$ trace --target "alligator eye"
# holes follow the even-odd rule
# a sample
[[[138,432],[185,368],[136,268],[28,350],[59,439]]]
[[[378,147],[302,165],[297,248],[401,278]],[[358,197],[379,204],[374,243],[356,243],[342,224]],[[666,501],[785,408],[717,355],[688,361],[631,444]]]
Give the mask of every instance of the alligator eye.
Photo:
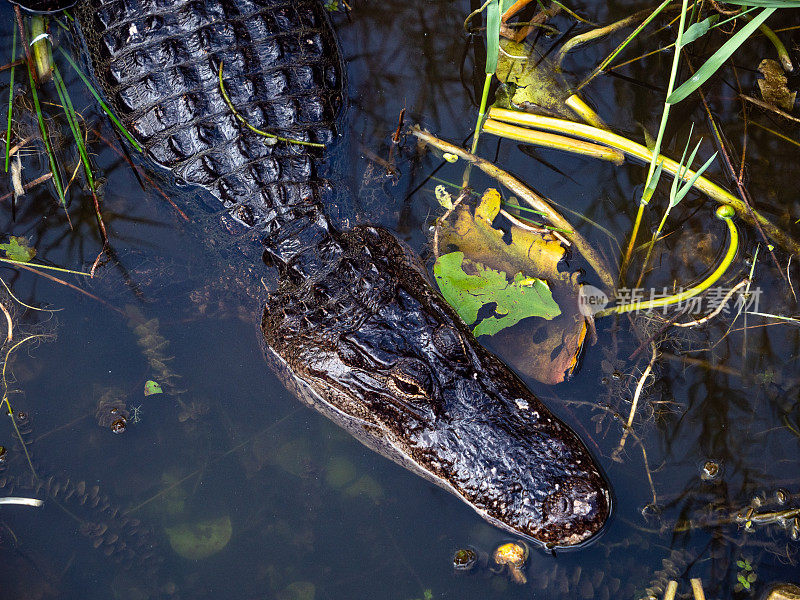
[[[389,374],[388,386],[395,392],[404,397],[409,398],[425,398],[430,397],[432,388],[430,373],[426,365],[420,361],[414,360],[404,360],[397,363],[392,369]]]
[[[433,336],[433,344],[442,355],[452,360],[457,360],[463,358],[466,354],[463,340],[460,334],[453,328],[445,325],[436,330]]]

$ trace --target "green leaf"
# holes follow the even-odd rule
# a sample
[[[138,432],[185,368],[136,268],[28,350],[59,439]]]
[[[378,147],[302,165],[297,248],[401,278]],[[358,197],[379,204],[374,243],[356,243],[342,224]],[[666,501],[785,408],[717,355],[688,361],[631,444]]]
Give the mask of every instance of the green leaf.
[[[715,159],[717,155],[716,151],[694,174],[675,196],[671,202],[671,206],[675,206],[682,200],[692,187],[698,178],[705,172]]]
[[[493,335],[527,317],[540,317],[549,320],[562,313],[554,299],[546,282],[540,279],[525,277],[519,272],[512,281],[508,280],[506,273],[489,268],[482,264],[465,259],[463,252],[452,252],[439,257],[434,266],[434,276],[443,295],[468,325],[475,325],[473,331],[475,335]],[[476,324],[481,306],[495,304],[495,313]]]
[[[739,569],[744,569],[746,568],[746,564],[744,561],[740,560],[739,559],[736,563],[737,567],[741,568]]]
[[[649,179],[641,197],[640,204],[647,205],[651,199],[659,182],[663,168],[663,159],[657,163],[654,171]]]
[[[676,104],[687,97],[709,79],[723,64],[749,37],[777,8],[766,8],[735,34],[709,58],[691,78],[685,82],[666,99],[667,104]]]
[[[712,26],[716,23],[720,16],[715,14],[700,22],[692,24],[684,33],[681,42],[681,48],[695,41],[707,33]]]
[[[36,254],[36,250],[30,247],[26,239],[22,237],[11,236],[8,243],[0,244],[0,250],[4,251],[7,258],[19,262],[29,262]]]
[[[145,381],[144,390],[144,395],[146,396],[163,393],[162,387],[156,382],[152,380]]]
[[[485,74],[494,74],[496,70],[499,55],[500,33],[500,11],[499,0],[491,0],[487,7],[487,27],[486,31],[487,37],[487,53]]]

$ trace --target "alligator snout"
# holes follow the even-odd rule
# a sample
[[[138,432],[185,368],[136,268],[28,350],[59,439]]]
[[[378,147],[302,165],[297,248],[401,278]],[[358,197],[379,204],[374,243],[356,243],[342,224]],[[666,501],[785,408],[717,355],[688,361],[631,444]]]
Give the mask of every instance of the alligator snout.
[[[602,486],[597,486],[597,479],[573,479],[567,487],[554,491],[547,496],[543,504],[543,526],[537,537],[548,543],[560,545],[571,545],[580,544],[601,529],[609,513],[610,499],[608,491]]]

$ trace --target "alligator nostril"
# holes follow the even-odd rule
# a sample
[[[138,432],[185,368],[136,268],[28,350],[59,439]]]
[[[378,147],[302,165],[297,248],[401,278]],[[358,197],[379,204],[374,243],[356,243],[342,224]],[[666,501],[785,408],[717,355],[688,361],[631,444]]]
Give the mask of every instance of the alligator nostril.
[[[551,495],[546,499],[544,504],[545,514],[552,520],[564,520],[571,516],[573,512],[573,504],[569,497],[561,492],[556,493]]]
[[[556,509],[560,514],[565,515],[570,512],[570,504],[569,500],[565,497],[560,497],[556,504]]]

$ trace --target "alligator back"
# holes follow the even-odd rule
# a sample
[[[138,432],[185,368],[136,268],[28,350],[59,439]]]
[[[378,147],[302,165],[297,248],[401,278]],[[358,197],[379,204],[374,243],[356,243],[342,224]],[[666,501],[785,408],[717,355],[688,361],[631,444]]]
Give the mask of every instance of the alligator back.
[[[328,183],[317,175],[322,152],[306,145],[274,142],[240,124],[221,93],[219,73],[222,64],[224,87],[235,109],[251,126],[287,138],[330,145],[335,136],[335,121],[340,103],[342,71],[335,42],[324,8],[315,0],[91,0],[80,7],[79,18],[90,61],[106,95],[124,125],[142,145],[152,160],[171,171],[177,181],[207,188],[237,220],[263,233],[266,248],[278,261],[289,264],[326,236],[328,226],[322,212],[321,197],[328,192]]]

